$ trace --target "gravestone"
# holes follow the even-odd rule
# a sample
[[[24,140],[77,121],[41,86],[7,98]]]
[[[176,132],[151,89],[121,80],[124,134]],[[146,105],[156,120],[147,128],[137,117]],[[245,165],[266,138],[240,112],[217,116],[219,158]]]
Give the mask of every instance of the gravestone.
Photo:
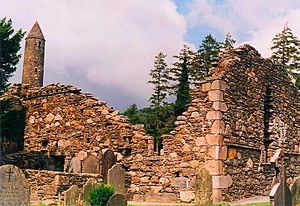
[[[107,183],[113,186],[115,190],[116,194],[120,194],[124,195],[125,193],[125,171],[122,167],[121,165],[117,164],[113,166],[112,167],[108,172],[108,178]]]
[[[17,166],[11,165],[4,165],[0,167],[0,205],[3,206],[28,206],[30,201],[30,187],[21,169],[20,170]]]
[[[81,173],[81,162],[79,158],[77,157],[73,157],[70,162],[70,164],[68,168],[68,172],[71,173]]]
[[[98,181],[94,178],[89,178],[87,182],[83,185],[83,201],[84,205],[88,206],[90,205],[89,200],[90,192],[98,185]]]
[[[82,173],[88,173],[99,174],[99,162],[100,162],[99,158],[94,155],[89,154],[83,161],[82,164]]]
[[[212,177],[209,173],[209,171],[203,168],[201,168],[198,173],[196,177],[195,188],[195,206],[211,205],[212,203]]]
[[[104,183],[107,183],[108,170],[114,165],[115,165],[115,164],[117,160],[116,156],[112,150],[106,150],[103,155],[102,162],[102,169],[101,173]]]
[[[75,185],[72,185],[69,189],[64,192],[64,205],[67,206],[73,206],[77,204],[77,200],[79,199],[80,192],[79,188]]]
[[[297,205],[298,204],[299,206],[300,202],[300,177],[298,177],[291,186],[292,200],[293,205]]]
[[[273,206],[291,206],[292,204],[292,194],[286,182],[286,177],[285,168],[282,166],[280,170],[279,178],[280,182],[275,184],[272,189],[269,195],[270,201],[270,205]]]
[[[188,178],[184,177],[179,177],[172,179],[171,184],[172,187],[182,189],[188,189],[189,184],[188,183]]]
[[[127,202],[124,195],[120,194],[114,194],[113,197],[112,195],[108,201],[107,206],[127,206]]]

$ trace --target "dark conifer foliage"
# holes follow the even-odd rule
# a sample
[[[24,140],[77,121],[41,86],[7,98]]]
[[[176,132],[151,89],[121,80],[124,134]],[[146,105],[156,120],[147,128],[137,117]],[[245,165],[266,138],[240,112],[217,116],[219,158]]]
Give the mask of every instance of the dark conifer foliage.
[[[275,62],[282,64],[290,76],[292,81],[295,82],[296,86],[300,89],[300,74],[299,76],[300,70],[300,43],[299,39],[295,36],[294,35],[288,25],[286,24],[281,32],[277,34],[276,35],[272,40],[273,46],[271,47],[272,53],[271,59]]]
[[[4,18],[0,20],[0,94],[4,92],[5,89],[9,86],[9,82],[8,79],[12,76],[16,69],[16,67],[18,63],[21,56],[19,53],[19,51],[21,47],[21,41],[24,36],[25,32],[24,32],[20,29],[15,32],[15,31],[12,26],[12,21],[13,20]]]

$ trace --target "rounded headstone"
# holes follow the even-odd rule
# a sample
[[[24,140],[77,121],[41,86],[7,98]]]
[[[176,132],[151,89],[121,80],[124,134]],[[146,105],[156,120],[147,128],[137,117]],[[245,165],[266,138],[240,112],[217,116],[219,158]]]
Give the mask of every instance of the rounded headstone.
[[[0,205],[3,206],[10,206],[14,205],[23,206],[28,206],[30,201],[30,187],[28,182],[26,179],[24,174],[21,169],[16,166],[12,165],[4,165],[0,167]]]
[[[116,195],[111,196],[109,200],[108,201],[107,206],[127,206],[127,202],[124,195],[120,194],[114,194]]]

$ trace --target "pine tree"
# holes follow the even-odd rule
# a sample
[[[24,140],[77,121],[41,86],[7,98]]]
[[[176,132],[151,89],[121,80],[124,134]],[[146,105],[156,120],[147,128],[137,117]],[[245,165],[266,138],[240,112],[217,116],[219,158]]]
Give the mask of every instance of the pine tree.
[[[13,20],[4,18],[0,20],[0,94],[4,92],[4,91],[9,85],[8,79],[10,78],[15,71],[21,55],[19,54],[18,53],[21,47],[20,45],[21,41],[24,36],[25,32],[24,32],[20,29],[14,33],[14,30],[12,26],[12,21]]]
[[[293,34],[291,30],[288,26],[287,24],[286,24],[281,32],[277,34],[276,35],[272,40],[273,46],[271,47],[272,53],[271,59],[276,62],[283,65],[285,69],[291,77],[293,82],[295,82],[299,89],[300,87],[299,83],[300,63],[300,43],[299,39],[295,36]]]
[[[192,57],[193,52],[190,50],[188,46],[184,45],[184,47],[181,51],[179,55],[180,56],[174,56],[177,60],[178,61],[173,64],[174,66],[173,71],[175,79],[173,79],[178,81],[174,88],[175,88],[176,100],[174,106],[174,112],[175,116],[179,116],[180,115],[187,109],[187,105],[190,103],[191,99],[189,83],[189,75],[192,65]]]
[[[138,108],[136,104],[133,104],[127,108],[124,112],[123,114],[127,116],[132,124],[137,124],[142,123],[139,120],[138,116],[139,112]]]
[[[156,107],[156,108],[161,106],[167,103],[166,100],[169,81],[169,70],[165,61],[166,55],[161,52],[156,56],[155,55],[154,67],[150,72],[151,80],[147,83],[153,84],[154,88],[153,87],[154,92],[150,98],[149,101],[151,102],[151,106]]]
[[[211,34],[208,34],[204,39],[199,47],[196,60],[197,70],[197,71],[193,73],[197,74],[194,81],[200,81],[204,77],[209,75],[210,71],[211,68],[217,65],[219,57],[220,48],[220,44],[222,44],[216,40]]]
[[[232,36],[230,33],[227,33],[225,37],[224,43],[223,41],[220,45],[220,50],[222,51],[232,49],[234,48],[234,43],[235,45],[236,41]]]
[[[195,60],[195,52],[190,49],[187,45],[184,45],[180,52],[179,51],[179,55],[175,55],[174,58],[177,59],[170,70],[170,77],[169,77],[172,83],[170,87],[169,88],[169,94],[172,95],[177,95],[178,88],[180,83],[181,73],[182,75],[182,69],[184,66],[187,67],[189,76],[189,78],[193,78],[189,75],[196,70],[194,70],[194,67],[196,67]],[[189,79],[189,81],[191,80],[192,82],[192,79]]]

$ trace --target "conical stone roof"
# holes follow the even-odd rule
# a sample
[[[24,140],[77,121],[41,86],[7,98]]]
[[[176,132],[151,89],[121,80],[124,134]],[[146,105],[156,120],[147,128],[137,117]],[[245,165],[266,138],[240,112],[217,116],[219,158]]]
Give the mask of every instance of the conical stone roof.
[[[36,21],[29,33],[27,37],[26,36],[26,40],[28,38],[37,38],[45,40],[44,36],[43,35],[42,31],[37,21]]]

